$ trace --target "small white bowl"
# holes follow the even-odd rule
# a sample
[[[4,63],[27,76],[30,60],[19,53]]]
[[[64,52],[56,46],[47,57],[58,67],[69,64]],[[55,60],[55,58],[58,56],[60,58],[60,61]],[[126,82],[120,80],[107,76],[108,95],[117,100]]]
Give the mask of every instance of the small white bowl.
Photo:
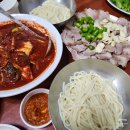
[[[12,125],[6,124],[0,124],[0,130],[21,130],[16,127]]]
[[[23,99],[20,105],[20,116],[22,120],[28,127],[35,128],[35,129],[38,128],[43,128],[47,126],[52,122],[50,118],[50,121],[44,124],[39,126],[35,126],[29,123],[26,118],[24,114],[24,110],[26,102],[30,99],[28,98],[30,98],[34,95],[40,93],[45,93],[49,95],[49,90],[48,89],[41,88],[33,90],[26,95]]]

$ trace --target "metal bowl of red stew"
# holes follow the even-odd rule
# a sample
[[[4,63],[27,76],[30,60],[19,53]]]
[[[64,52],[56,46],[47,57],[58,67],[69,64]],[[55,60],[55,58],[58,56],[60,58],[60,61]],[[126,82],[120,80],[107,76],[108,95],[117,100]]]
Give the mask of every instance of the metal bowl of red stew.
[[[40,89],[36,89],[28,93],[24,98],[21,103],[20,108],[20,116],[23,122],[28,126],[32,128],[41,128],[45,127],[51,123],[51,119],[49,114],[48,105],[48,97],[49,91],[48,89],[38,88]]]
[[[52,24],[45,20],[36,16],[34,16],[26,14],[14,14],[13,16],[18,19],[32,30],[44,38],[44,41],[42,38],[42,40],[29,33],[27,30],[24,30],[19,26],[4,16],[0,16],[0,97],[6,97],[16,95],[22,93],[31,89],[35,87],[42,82],[51,75],[52,72],[54,71],[58,64],[60,60],[62,53],[62,48],[63,48],[61,36],[57,30]],[[51,48],[48,54],[46,56],[46,52],[50,37],[52,42]]]

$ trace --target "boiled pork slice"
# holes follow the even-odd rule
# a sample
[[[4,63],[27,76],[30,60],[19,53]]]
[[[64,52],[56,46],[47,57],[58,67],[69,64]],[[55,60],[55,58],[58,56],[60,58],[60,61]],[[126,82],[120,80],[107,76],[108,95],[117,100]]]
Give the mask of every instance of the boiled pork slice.
[[[73,60],[86,59],[90,58],[90,56],[85,56],[85,55],[81,53],[77,53],[77,51],[73,50],[71,50],[71,52]]]
[[[116,47],[115,54],[119,55],[122,54],[123,50],[123,45],[121,43],[117,43],[115,47]]]
[[[96,54],[96,57],[99,59],[104,60],[108,60],[112,58],[112,57],[111,53],[107,52],[105,53]]]
[[[122,67],[126,67],[127,63],[129,60],[125,55],[113,55],[113,56],[117,61],[118,65],[121,65]]]
[[[118,21],[117,19],[116,23],[124,26],[128,26],[128,22],[129,23],[127,19],[123,18],[118,18]]]
[[[123,53],[126,57],[130,59],[130,47],[126,48],[123,48]]]
[[[89,16],[93,18],[93,19],[97,19],[98,17],[98,11],[94,10],[95,9],[87,8],[89,9],[85,9],[84,11],[87,17],[88,16]]]

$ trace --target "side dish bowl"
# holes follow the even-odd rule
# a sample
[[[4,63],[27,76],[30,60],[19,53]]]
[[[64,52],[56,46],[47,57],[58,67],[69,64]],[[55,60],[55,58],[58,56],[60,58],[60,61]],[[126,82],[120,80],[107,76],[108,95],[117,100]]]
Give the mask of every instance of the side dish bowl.
[[[124,130],[129,130],[130,126],[130,122],[129,117],[130,119],[130,113],[129,109],[130,105],[130,88],[129,86],[130,82],[130,78],[124,71],[117,67],[107,62],[99,60],[91,59],[84,60],[86,59],[82,60],[78,60],[69,64],[60,71],[54,79],[51,85],[50,91],[49,94],[49,110],[51,117],[56,129],[59,130],[67,130],[64,126],[60,116],[58,104],[58,101],[60,94],[63,90],[63,82],[68,83],[69,81],[70,76],[72,76],[74,72],[82,71],[91,72],[91,71],[96,73],[107,79],[112,81],[114,86],[118,89],[117,90],[121,96],[123,101],[123,105],[124,109],[123,114],[123,119],[127,119],[127,125],[124,124],[124,128],[121,129]]]
[[[38,128],[43,128],[50,124],[51,123],[51,119],[46,123],[42,125],[36,126],[35,126],[28,122],[25,116],[24,109],[25,111],[25,105],[29,99],[33,96],[37,94],[49,94],[49,90],[48,89],[38,88],[40,89],[35,89],[28,93],[23,99],[20,106],[20,116],[22,120],[28,127],[35,128],[35,129]]]
[[[116,9],[128,15],[130,15],[130,12],[126,12],[126,11],[119,8],[113,3],[112,4],[111,0],[107,0],[108,3]]]
[[[34,16],[26,14],[13,14],[13,15],[15,18],[24,20],[33,21],[37,23],[46,28],[49,33],[52,40],[55,45],[56,50],[56,54],[54,59],[52,63],[47,68],[44,72],[43,72],[37,77],[30,82],[24,85],[17,88],[13,88],[9,90],[1,90],[0,93],[0,97],[7,97],[17,95],[21,93],[25,92],[37,86],[38,85],[50,76],[53,71],[54,71],[58,64],[61,58],[63,47],[62,40],[60,35],[56,28],[50,23],[47,21],[41,18]],[[1,21],[5,21],[9,20],[8,18],[2,15],[1,15],[0,19],[0,23]]]

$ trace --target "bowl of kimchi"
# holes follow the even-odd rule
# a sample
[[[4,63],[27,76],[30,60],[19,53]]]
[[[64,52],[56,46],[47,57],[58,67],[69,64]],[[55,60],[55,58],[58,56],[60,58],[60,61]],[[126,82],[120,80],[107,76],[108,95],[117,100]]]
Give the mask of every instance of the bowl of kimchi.
[[[51,74],[56,68],[61,58],[63,47],[61,36],[57,30],[52,24],[45,20],[36,16],[25,14],[13,14],[13,16],[17,19],[18,19],[36,33],[43,37],[42,39],[36,37],[27,30],[22,29],[22,28],[12,21],[5,16],[1,15],[0,20],[0,58],[1,56],[0,63],[0,97],[7,97],[17,95],[27,91],[35,87],[48,78]],[[46,52],[50,37],[52,42],[51,48],[48,54],[46,56]]]

